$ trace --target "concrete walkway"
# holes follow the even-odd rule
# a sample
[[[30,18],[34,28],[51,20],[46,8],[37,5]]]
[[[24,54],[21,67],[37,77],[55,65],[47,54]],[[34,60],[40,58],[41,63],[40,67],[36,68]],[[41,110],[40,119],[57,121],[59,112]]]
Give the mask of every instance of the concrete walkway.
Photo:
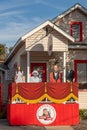
[[[0,119],[0,130],[87,130],[87,120],[82,120],[81,119],[80,124],[73,126],[47,126],[43,127],[35,126],[10,126],[6,119]]]
[[[7,121],[8,120],[3,119],[0,119],[0,130],[74,130],[72,127],[68,126],[48,126],[44,127],[34,126],[10,126]]]
[[[75,130],[70,126],[56,126],[50,127],[52,126],[48,126],[44,128],[46,128],[46,130]]]

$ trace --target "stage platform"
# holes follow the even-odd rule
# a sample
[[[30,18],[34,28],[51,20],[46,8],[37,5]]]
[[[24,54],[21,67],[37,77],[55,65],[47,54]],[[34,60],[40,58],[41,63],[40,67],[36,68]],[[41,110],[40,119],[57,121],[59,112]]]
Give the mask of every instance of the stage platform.
[[[21,83],[15,84],[17,83],[11,83],[9,86],[8,93],[9,93],[8,97],[7,112],[7,118],[9,122],[10,125],[32,125],[45,126],[49,126],[68,125],[74,125],[79,124],[79,104],[77,103],[78,101],[78,83],[47,83],[41,82],[43,83]],[[74,99],[74,102],[71,102],[71,99]]]
[[[67,125],[75,125],[79,124],[79,104],[75,103],[63,104],[48,103],[42,104],[43,103],[38,103],[36,104],[7,104],[7,118],[11,126],[12,125],[31,125],[46,126],[50,126]]]

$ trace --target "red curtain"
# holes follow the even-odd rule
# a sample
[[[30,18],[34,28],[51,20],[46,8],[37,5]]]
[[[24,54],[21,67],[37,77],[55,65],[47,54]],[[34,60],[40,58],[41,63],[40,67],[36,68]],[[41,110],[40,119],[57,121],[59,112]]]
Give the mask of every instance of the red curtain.
[[[73,84],[69,83],[45,83],[41,82],[43,83],[17,83],[19,84],[14,83],[10,84],[9,87],[8,91],[9,95],[9,97],[10,99],[16,95],[17,94],[18,94],[25,99],[30,100],[34,100],[39,98],[45,94],[45,93],[51,97],[55,99],[63,99],[67,97],[70,93],[73,93],[77,98],[78,96],[78,83],[71,83]]]
[[[68,96],[71,92],[77,97],[78,97],[78,83],[47,83],[47,94],[51,97],[57,99],[62,99]]]
[[[8,93],[8,97],[11,101],[11,98],[15,96],[16,92],[16,83],[11,83],[9,84]]]
[[[44,95],[44,92],[45,88],[44,83],[19,83],[18,86],[18,94],[22,97],[26,99],[32,100],[37,99]]]
[[[78,86],[79,86],[77,82],[76,82],[72,84],[72,92],[77,98],[78,96]]]

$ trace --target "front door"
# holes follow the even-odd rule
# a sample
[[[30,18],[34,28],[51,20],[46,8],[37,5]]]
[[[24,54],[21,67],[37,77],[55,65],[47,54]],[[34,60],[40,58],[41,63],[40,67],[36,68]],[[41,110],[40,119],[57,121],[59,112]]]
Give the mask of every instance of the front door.
[[[42,82],[46,82],[47,80],[46,65],[46,63],[31,63],[31,73],[32,75],[33,70],[37,70],[39,73],[40,77],[42,80]]]

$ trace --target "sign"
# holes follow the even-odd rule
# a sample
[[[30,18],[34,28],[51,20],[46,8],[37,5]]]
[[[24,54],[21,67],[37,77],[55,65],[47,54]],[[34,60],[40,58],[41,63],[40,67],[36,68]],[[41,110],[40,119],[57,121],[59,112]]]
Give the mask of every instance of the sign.
[[[56,118],[56,111],[54,107],[48,104],[46,104],[41,106],[40,106],[37,111],[36,115],[39,122],[45,125],[46,125],[50,124],[54,122]]]

